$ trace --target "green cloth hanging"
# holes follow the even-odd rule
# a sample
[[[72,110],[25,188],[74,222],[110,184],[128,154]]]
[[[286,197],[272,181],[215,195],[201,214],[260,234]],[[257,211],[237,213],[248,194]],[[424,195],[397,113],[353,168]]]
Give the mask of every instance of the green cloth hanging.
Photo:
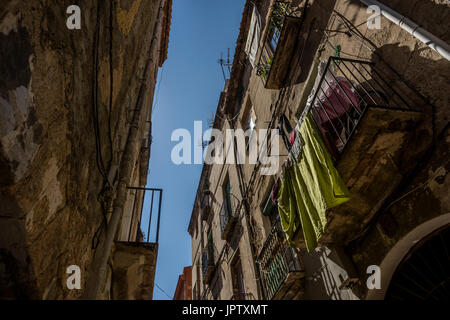
[[[283,229],[291,246],[299,246],[300,242],[305,241],[308,252],[317,247],[318,240],[322,235],[327,224],[326,211],[349,200],[349,193],[345,184],[334,166],[331,156],[311,115],[308,114],[300,126],[299,133],[302,140],[302,151],[296,164],[289,168],[285,169],[281,183],[278,201],[279,212]],[[303,229],[303,239],[300,232],[299,228]]]

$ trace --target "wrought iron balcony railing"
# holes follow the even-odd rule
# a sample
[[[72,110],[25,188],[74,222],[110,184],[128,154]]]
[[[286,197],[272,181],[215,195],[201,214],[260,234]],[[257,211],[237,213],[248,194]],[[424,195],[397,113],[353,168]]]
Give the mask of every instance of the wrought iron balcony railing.
[[[206,248],[203,249],[202,254],[202,272],[203,278],[205,283],[209,284],[215,269],[214,246],[213,242],[210,239],[207,244]]]
[[[365,113],[368,107],[372,107],[404,111],[414,111],[410,104],[377,70],[374,63],[369,61],[330,57],[327,63],[311,102],[305,109],[300,119],[301,122],[308,112],[312,114],[314,120],[321,132],[325,142],[334,158],[338,158],[351,138]]]
[[[328,150],[334,159],[336,167],[341,177],[349,188],[351,200],[340,206],[327,211],[327,225],[319,240],[319,245],[337,244],[344,245],[359,235],[371,221],[379,208],[395,187],[414,167],[405,159],[417,159],[422,149],[411,147],[417,132],[425,132],[423,141],[431,140],[432,121],[425,111],[426,103],[385,63],[335,57],[331,56],[326,63],[321,63],[316,81],[304,109],[299,117],[300,126],[308,114],[312,117]]]
[[[260,269],[263,286],[264,297],[269,300],[274,299],[277,294],[286,283],[290,273],[302,273],[302,269],[299,261],[293,249],[288,244],[282,230],[279,218],[273,226],[264,244],[257,261]]]
[[[128,234],[128,242],[143,242],[148,243],[152,242],[158,244],[159,240],[159,235],[162,199],[163,190],[160,189],[137,187],[130,187],[126,188],[135,192],[132,208]],[[153,214],[155,210],[157,210],[156,223],[154,219]],[[145,235],[143,229],[148,231]]]
[[[212,196],[210,191],[209,191],[202,193],[201,202],[201,207],[200,205],[202,212],[202,220],[204,221],[208,220],[208,218],[212,210]]]

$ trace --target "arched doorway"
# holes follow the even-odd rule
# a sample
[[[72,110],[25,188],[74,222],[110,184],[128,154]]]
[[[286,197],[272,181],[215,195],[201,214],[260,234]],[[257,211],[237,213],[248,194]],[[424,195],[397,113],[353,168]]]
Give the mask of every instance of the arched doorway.
[[[450,300],[450,225],[446,225],[430,234],[418,242],[414,246],[399,265],[396,270],[389,285],[385,298],[387,300],[409,300],[413,299],[422,300]]]
[[[442,291],[438,285],[443,282],[444,290],[450,292],[448,281],[450,270],[449,266],[450,244],[448,232],[450,227],[450,213],[446,213],[425,222],[417,226],[396,243],[384,258],[380,265],[381,275],[381,288],[377,289],[369,290],[366,296],[366,300],[395,299],[432,299],[436,296],[432,294],[431,290],[436,289],[439,295]],[[417,282],[418,278],[427,283],[427,286],[422,286],[427,295],[409,287],[404,285],[405,281],[410,278]],[[437,276],[429,274],[436,268],[441,269],[441,264],[445,271],[445,275],[441,276],[440,281],[437,281]],[[393,288],[401,286],[405,292],[409,289],[409,296]],[[422,257],[428,265],[417,264],[417,261]],[[429,256],[433,254],[438,257],[431,259]],[[415,268],[414,273],[409,270]],[[434,277],[433,281],[428,277]]]

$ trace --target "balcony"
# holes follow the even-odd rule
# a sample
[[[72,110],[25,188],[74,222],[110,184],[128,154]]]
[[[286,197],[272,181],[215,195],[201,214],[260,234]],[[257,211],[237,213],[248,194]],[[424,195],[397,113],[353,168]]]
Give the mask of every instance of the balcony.
[[[122,241],[142,243],[154,243],[158,244],[162,201],[163,190],[161,189],[138,187],[128,187],[127,189],[135,193],[130,202],[126,204],[123,231],[121,238]],[[124,239],[124,235],[126,235],[127,239]]]
[[[112,267],[113,276],[112,285],[111,298],[121,300],[135,299],[140,300],[151,300],[153,296],[153,291],[158,251],[159,233],[163,189],[158,189],[135,187],[127,187],[130,192],[130,196],[125,206],[122,228],[115,245]]]
[[[311,113],[331,154],[334,158],[336,167],[349,189],[351,197],[350,201],[327,212],[328,223],[324,233],[319,241],[319,245],[336,244],[345,245],[360,234],[403,178],[413,169],[415,162],[431,143],[432,127],[430,118],[425,112],[425,103],[389,69],[367,61],[330,57],[317,85],[313,90],[313,97],[300,118],[300,122],[307,113]]]
[[[257,68],[257,74],[264,80],[266,89],[279,89],[283,86],[291,65],[291,60],[297,50],[298,39],[302,23],[302,19],[299,13],[300,10],[291,7],[290,2],[276,1],[271,10],[269,21],[269,26],[265,36],[263,48]]]
[[[300,298],[303,294],[304,276],[304,272],[301,267],[295,252],[287,243],[285,236],[282,230],[279,219],[272,228],[264,244],[260,254],[257,260],[263,284],[263,290],[265,299],[270,300],[295,300]]]
[[[115,300],[152,300],[153,296],[154,283],[156,268],[158,245],[155,243],[144,243],[116,242],[112,266],[112,283],[111,298]]]
[[[221,236],[222,240],[228,240],[231,233],[238,220],[238,215],[236,211],[238,207],[238,200],[233,197],[230,203],[224,202],[221,207],[219,214],[221,231]]]
[[[202,256],[202,274],[204,283],[208,284],[210,283],[215,270],[214,249],[214,245],[211,240],[208,240],[208,242],[207,247],[203,249]]]
[[[212,206],[212,196],[210,191],[209,191],[202,193],[201,204],[201,217],[203,221],[207,221],[210,215]]]

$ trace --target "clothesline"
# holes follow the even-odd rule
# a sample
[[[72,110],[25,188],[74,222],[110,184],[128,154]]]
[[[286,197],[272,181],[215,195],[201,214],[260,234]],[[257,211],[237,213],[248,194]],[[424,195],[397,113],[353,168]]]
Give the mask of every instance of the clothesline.
[[[327,223],[326,214],[328,210],[349,200],[348,190],[335,168],[330,154],[322,138],[319,130],[311,114],[307,115],[299,125],[299,130],[295,132],[297,141],[301,141],[301,155],[290,167],[283,167],[280,179],[281,183],[278,192],[277,198],[278,212],[281,218],[283,230],[290,245],[298,247],[304,242],[309,252],[317,246],[318,240],[322,235]]]

